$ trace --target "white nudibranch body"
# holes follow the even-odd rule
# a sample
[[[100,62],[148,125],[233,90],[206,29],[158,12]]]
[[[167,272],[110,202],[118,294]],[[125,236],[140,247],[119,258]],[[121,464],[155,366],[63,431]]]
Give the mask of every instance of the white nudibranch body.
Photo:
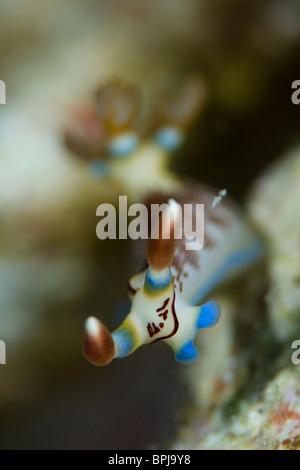
[[[149,239],[146,252],[148,267],[130,279],[128,288],[132,303],[131,311],[120,327],[111,334],[98,319],[87,319],[83,351],[86,358],[95,365],[106,365],[113,359],[127,356],[144,344],[150,344],[162,340],[168,343],[173,348],[177,361],[188,362],[195,360],[198,354],[193,342],[198,330],[214,326],[220,318],[220,307],[216,301],[210,300],[200,305],[207,296],[218,284],[235,276],[259,260],[262,254],[262,242],[248,225],[237,207],[225,198],[220,198],[216,204],[216,192],[204,186],[188,185],[181,188],[176,195],[165,197],[159,202],[168,202],[173,216],[169,220],[170,239],[161,238],[164,228],[160,226],[160,235],[158,239]],[[198,203],[204,205],[204,246],[197,251],[187,250],[185,237],[177,240],[174,231],[176,216],[181,205]],[[222,197],[227,193],[223,190],[219,193]]]

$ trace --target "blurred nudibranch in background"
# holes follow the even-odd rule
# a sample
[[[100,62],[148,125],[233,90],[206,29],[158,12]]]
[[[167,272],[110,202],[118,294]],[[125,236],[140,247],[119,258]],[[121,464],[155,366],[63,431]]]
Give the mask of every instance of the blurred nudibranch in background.
[[[86,320],[84,337],[83,352],[87,360],[96,365],[106,365],[116,358],[126,357],[143,344],[151,344],[161,340],[169,344],[174,351],[176,359],[181,362],[192,362],[199,355],[193,343],[198,330],[214,326],[218,322],[220,315],[220,307],[216,301],[210,300],[201,304],[215,287],[242,272],[258,261],[262,254],[262,242],[245,220],[238,207],[226,197],[217,197],[218,192],[206,186],[190,184],[183,184],[175,195],[162,193],[160,203],[166,203],[171,216],[164,221],[159,219],[159,239],[149,238],[146,251],[147,268],[131,278],[128,285],[128,291],[132,304],[130,312],[121,325],[111,334],[105,326],[95,317],[90,317]],[[184,204],[193,204],[193,209],[197,203],[204,204],[204,245],[200,250],[187,251],[185,237],[178,238],[175,233],[176,221]],[[169,223],[169,238],[163,238],[163,223]],[[195,210],[190,215],[195,224]],[[159,199],[156,193],[155,202]],[[224,191],[219,193],[224,196]]]
[[[115,79],[101,85],[96,92],[94,102],[85,105],[75,113],[64,133],[64,142],[71,153],[86,161],[95,176],[101,178],[107,178],[118,185],[121,191],[134,201],[140,200],[153,190],[176,191],[180,184],[180,180],[169,168],[171,156],[182,144],[190,128],[205,106],[208,94],[206,82],[200,75],[195,74],[186,78],[173,90],[169,90],[159,96],[151,116],[142,129],[140,115],[142,104],[140,90],[135,86],[122,80]]]

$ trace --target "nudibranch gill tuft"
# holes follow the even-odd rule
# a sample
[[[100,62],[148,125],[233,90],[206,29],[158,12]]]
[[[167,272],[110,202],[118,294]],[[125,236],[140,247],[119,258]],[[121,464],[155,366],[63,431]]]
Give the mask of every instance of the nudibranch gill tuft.
[[[187,363],[196,359],[198,355],[194,342],[198,330],[214,326],[220,318],[220,307],[216,301],[210,300],[201,305],[204,298],[220,283],[238,274],[259,260],[262,254],[262,245],[260,240],[244,220],[238,208],[229,199],[219,197],[216,204],[216,192],[204,186],[187,185],[182,187],[176,196],[164,196],[159,203],[168,202],[171,216],[166,222],[162,218],[157,239],[149,238],[146,251],[147,268],[130,279],[128,291],[132,301],[132,306],[130,312],[121,325],[111,334],[105,326],[95,317],[88,318],[85,325],[83,352],[87,360],[96,365],[106,365],[116,358],[126,357],[143,344],[150,344],[163,340],[171,346],[178,361]],[[179,238],[175,235],[176,220],[185,204],[204,204],[204,246],[197,250],[187,250],[185,237]],[[170,238],[164,239],[162,235],[164,230],[163,223],[168,224]],[[195,223],[195,210],[190,214]]]

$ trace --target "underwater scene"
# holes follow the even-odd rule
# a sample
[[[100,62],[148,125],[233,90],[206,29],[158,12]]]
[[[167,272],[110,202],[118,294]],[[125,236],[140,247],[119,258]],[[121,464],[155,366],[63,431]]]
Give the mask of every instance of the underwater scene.
[[[298,0],[151,0],[71,0],[2,0],[0,4],[0,387],[0,450],[142,450],[171,452],[197,450],[300,450],[300,4]]]

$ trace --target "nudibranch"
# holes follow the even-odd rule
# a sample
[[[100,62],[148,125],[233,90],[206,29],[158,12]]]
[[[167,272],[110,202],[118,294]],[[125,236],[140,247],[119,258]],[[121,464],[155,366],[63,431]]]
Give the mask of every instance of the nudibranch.
[[[74,122],[64,134],[65,144],[71,152],[88,162],[90,168],[95,176],[101,178],[108,178],[118,184],[122,192],[135,201],[145,196],[149,191],[158,190],[176,191],[180,183],[176,175],[169,169],[170,157],[182,144],[188,131],[203,108],[207,100],[207,89],[204,79],[198,75],[193,75],[185,79],[181,85],[172,92],[162,94],[156,104],[150,128],[146,130],[138,129],[142,119],[138,119],[142,101],[137,87],[120,80],[112,80],[100,86],[96,93],[94,104],[87,106],[75,115]]]
[[[223,197],[225,191],[218,193],[205,186],[183,185],[175,197],[171,195],[149,199],[148,203],[166,202],[171,215],[167,221],[169,227],[164,227],[162,218],[157,239],[149,237],[146,250],[147,267],[129,280],[128,289],[132,304],[130,312],[121,325],[111,334],[105,326],[96,317],[90,317],[86,320],[83,347],[83,353],[87,360],[96,365],[106,365],[114,359],[128,356],[143,344],[151,344],[162,340],[169,344],[174,351],[177,361],[190,362],[196,359],[198,354],[194,342],[198,330],[214,326],[220,318],[220,307],[216,301],[209,300],[202,304],[214,287],[240,273],[260,259],[262,252],[261,241],[253,230],[248,225],[240,211],[233,202]],[[195,224],[195,204],[204,204],[204,246],[196,250],[187,250],[185,235],[178,239],[175,233],[176,221],[186,204],[192,205],[191,218]],[[164,229],[169,229],[169,238],[163,238]]]

